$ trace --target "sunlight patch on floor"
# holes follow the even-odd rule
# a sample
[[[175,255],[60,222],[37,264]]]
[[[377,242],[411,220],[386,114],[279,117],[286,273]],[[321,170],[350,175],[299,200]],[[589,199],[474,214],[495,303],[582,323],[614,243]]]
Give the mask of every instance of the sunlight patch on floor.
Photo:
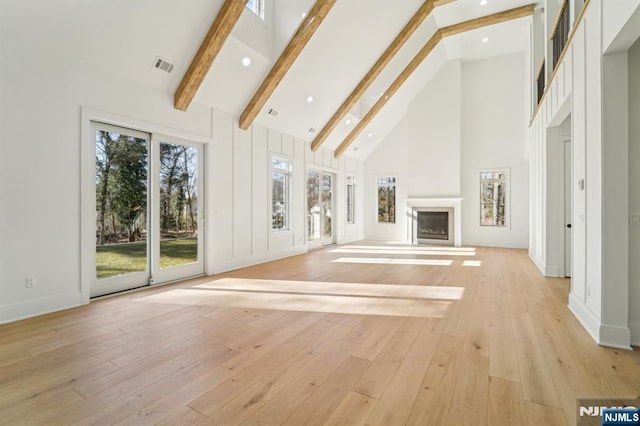
[[[343,263],[366,264],[391,264],[414,265],[444,266],[450,266],[453,264],[453,260],[437,259],[405,259],[383,258],[376,258],[372,257],[368,258],[358,258],[344,257],[331,261],[334,263]]]
[[[176,289],[135,299],[139,302],[194,305],[204,305],[224,307],[316,312],[332,312],[350,314],[397,316],[435,318],[446,318],[453,301],[461,299],[464,293],[464,287],[426,286],[415,286],[380,284],[329,283],[318,282],[225,278],[183,289]]]
[[[403,249],[386,247],[382,248],[346,248],[350,246],[345,246],[343,247],[334,249],[328,251],[331,253],[358,254],[389,254],[396,255],[394,254],[411,255],[427,255],[434,256],[438,255],[445,256],[476,256],[476,251],[461,251],[437,249],[413,249],[401,248]]]
[[[431,250],[442,251],[465,252],[476,252],[476,249],[473,247],[456,247],[444,246],[422,245],[409,245],[405,243],[396,243],[404,245],[400,246],[374,245],[347,245],[341,246],[341,248],[350,249],[370,249],[393,250],[413,250],[418,251]]]
[[[465,260],[462,265],[464,266],[479,267],[482,265],[482,261],[478,260]]]

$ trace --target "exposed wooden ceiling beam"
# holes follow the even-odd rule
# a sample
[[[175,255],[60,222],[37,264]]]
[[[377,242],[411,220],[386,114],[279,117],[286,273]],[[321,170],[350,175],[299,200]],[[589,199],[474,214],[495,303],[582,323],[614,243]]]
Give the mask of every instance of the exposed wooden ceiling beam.
[[[447,37],[485,27],[533,15],[535,4],[531,4],[520,7],[467,21],[442,28],[441,30],[443,37]]]
[[[335,158],[339,158],[349,146],[395,93],[406,81],[413,72],[438,44],[442,38],[440,30],[437,30],[436,32],[423,47],[391,85],[383,93],[379,99],[350,133],[336,150],[334,154]]]
[[[245,8],[248,0],[225,0],[222,6],[183,78],[174,95],[174,108],[185,111],[187,109],[205,78],[220,50]]]
[[[532,4],[460,23],[439,29],[429,40],[372,107],[337,148],[334,154],[334,158],[339,158],[373,119],[377,114],[431,52],[443,38],[484,27],[489,26],[532,15],[534,10],[534,5]]]
[[[340,122],[361,98],[367,90],[383,70],[414,33],[432,11],[437,3],[442,3],[435,0],[426,0],[404,27],[379,58],[356,87],[329,120],[314,139],[311,145],[312,151],[316,151]]]
[[[336,2],[338,0],[316,0],[315,4],[303,20],[284,50],[240,116],[239,125],[241,129],[246,130],[251,125],[258,114],[277,87],[322,22]]]

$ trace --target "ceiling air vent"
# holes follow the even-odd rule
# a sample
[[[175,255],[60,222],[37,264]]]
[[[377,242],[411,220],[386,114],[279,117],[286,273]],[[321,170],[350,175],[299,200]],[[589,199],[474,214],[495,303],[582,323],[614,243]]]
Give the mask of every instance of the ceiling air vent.
[[[311,134],[313,134],[317,132],[317,129],[316,129],[312,127],[310,128],[309,128],[308,132]]]
[[[172,72],[174,68],[174,64],[171,63],[159,57],[156,57],[156,59],[154,63],[154,68],[170,73]]]
[[[278,115],[278,111],[272,108],[270,108],[267,113],[272,116],[275,117]]]

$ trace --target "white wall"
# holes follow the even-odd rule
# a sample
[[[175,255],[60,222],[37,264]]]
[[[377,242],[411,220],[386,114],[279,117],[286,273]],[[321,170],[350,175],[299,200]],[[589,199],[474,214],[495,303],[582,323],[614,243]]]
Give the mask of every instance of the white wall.
[[[623,52],[603,55],[608,40],[620,40],[620,36],[609,31],[621,21],[610,14],[603,0],[591,0],[577,29],[566,54],[530,127],[532,160],[531,189],[532,198],[530,256],[543,272],[549,267],[552,254],[547,252],[548,242],[555,230],[553,224],[548,223],[550,203],[553,193],[547,189],[550,169],[548,152],[550,129],[560,125],[566,116],[571,112],[573,157],[572,282],[569,307],[595,340],[603,345],[629,349],[631,338],[629,322],[634,313],[628,314],[629,301],[634,291],[633,279],[628,274],[633,237],[629,237],[627,193],[634,191],[629,187],[626,157],[629,153],[629,118],[627,71],[627,45]],[[624,28],[637,32],[637,26],[628,22]]]
[[[324,148],[312,153],[309,143],[260,125],[253,125],[247,132],[238,128],[237,118],[223,112],[213,111],[213,137],[215,149],[213,156],[213,181],[223,183],[214,185],[213,208],[214,244],[212,256],[214,274],[291,255],[305,253],[307,249],[305,237],[306,169],[312,167],[335,174],[336,179],[334,187],[336,213],[334,220],[337,241],[343,243],[362,238],[361,220],[354,225],[345,225],[346,211],[346,171],[361,178],[361,163],[346,156],[340,160],[335,159],[332,152]],[[271,187],[270,174],[270,162],[273,154],[290,159],[292,163],[292,219],[290,229],[286,231],[271,231],[270,196]],[[361,191],[357,190],[356,209],[360,209]]]
[[[463,211],[462,236],[464,245],[475,245],[524,248],[528,247],[529,205],[528,187],[529,176],[527,150],[526,112],[529,101],[525,94],[525,78],[527,66],[523,52],[480,61],[464,63],[462,69],[462,154],[461,158]],[[507,227],[480,227],[480,190],[479,175],[480,169],[504,168],[509,170],[510,178],[508,190],[509,206]]]
[[[174,110],[171,96],[96,69],[71,62],[55,53],[19,42],[3,34],[0,38],[1,65],[0,70],[0,142],[2,149],[0,160],[0,236],[0,322],[80,304],[80,132],[81,106],[87,106],[207,137],[211,131],[211,110],[194,105],[185,113]],[[25,288],[26,275],[36,276],[37,288]]]
[[[629,170],[629,212],[633,214],[640,214],[640,170],[638,166],[640,162],[640,120],[636,119],[640,116],[640,40],[638,40],[629,51],[629,91],[629,156],[628,160]],[[640,347],[640,297],[640,257],[640,226],[629,226],[629,233],[629,324],[632,334],[632,343]]]
[[[364,237],[368,239],[388,241],[407,241],[407,219],[404,213],[404,208],[407,197],[409,184],[408,163],[409,120],[406,116],[396,126],[383,142],[377,146],[364,163],[364,211]],[[377,178],[384,176],[396,176],[396,223],[377,223]]]
[[[334,172],[338,177],[336,197],[338,240],[344,242],[362,238],[362,225],[342,225],[346,168],[361,178],[363,164],[350,158],[335,160],[327,149],[311,153],[308,143],[260,126],[255,126],[247,132],[238,129],[233,117],[193,103],[186,113],[173,109],[173,96],[74,61],[58,53],[19,41],[1,33],[2,66],[0,71],[0,182],[0,257],[0,323],[80,305],[89,296],[80,291],[87,286],[85,277],[81,275],[81,239],[88,240],[80,229],[82,192],[80,147],[82,143],[93,143],[81,138],[81,113],[84,108],[123,118],[122,124],[145,130],[147,125],[202,142],[209,142],[206,147],[208,165],[206,222],[208,226],[206,260],[208,272],[217,272],[306,251],[304,236],[304,171],[309,163]],[[292,157],[294,169],[293,208],[293,229],[289,232],[272,234],[270,228],[268,155],[272,152]],[[26,289],[24,278],[30,274],[36,277],[37,287]],[[362,187],[357,192],[358,209],[362,206]]]
[[[528,178],[525,110],[529,103],[524,75],[527,64],[523,54],[512,54],[481,61],[464,63],[459,60],[447,62],[411,103],[405,117],[365,161],[365,238],[381,240],[408,241],[408,224],[404,209],[408,197],[462,197],[462,244],[525,248],[528,243]],[[511,226],[507,228],[480,228],[479,223],[479,169],[496,167],[509,168],[511,176]],[[396,224],[378,224],[376,213],[376,176],[393,175],[397,177],[397,200],[398,212]]]
[[[460,193],[460,178],[461,118],[462,64],[460,60],[453,60],[446,63],[410,104],[408,108],[409,130],[409,144],[408,169],[409,173],[408,192],[410,197],[458,197]]]

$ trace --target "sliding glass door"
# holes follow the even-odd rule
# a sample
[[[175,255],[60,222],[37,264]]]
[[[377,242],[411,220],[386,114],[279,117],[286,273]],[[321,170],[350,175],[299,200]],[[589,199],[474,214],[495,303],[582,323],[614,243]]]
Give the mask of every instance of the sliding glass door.
[[[307,172],[307,216],[306,224],[307,234],[307,242],[310,248],[319,247],[336,243],[335,242],[332,219],[333,203],[333,190],[334,174],[309,169]]]
[[[201,274],[204,270],[203,253],[203,241],[199,232],[202,214],[201,165],[202,147],[162,136],[99,123],[92,123],[92,133],[95,137],[95,194],[96,216],[95,279],[90,287],[92,297]]]

